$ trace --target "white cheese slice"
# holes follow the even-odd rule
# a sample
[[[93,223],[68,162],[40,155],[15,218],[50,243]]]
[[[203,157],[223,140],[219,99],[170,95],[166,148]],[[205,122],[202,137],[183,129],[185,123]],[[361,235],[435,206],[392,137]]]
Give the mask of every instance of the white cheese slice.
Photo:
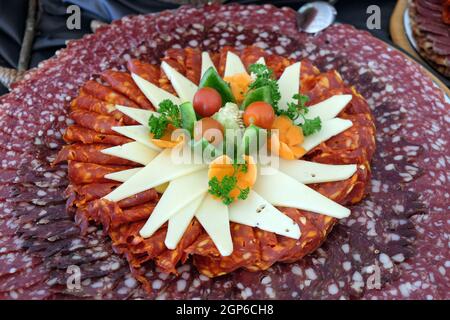
[[[164,71],[171,83],[180,98],[182,102],[193,102],[194,96],[198,89],[197,85],[196,85],[191,81],[172,67],[167,63],[163,61],[161,67]]]
[[[164,100],[167,99],[171,100],[174,104],[178,105],[181,104],[181,100],[177,97],[166,91],[158,87],[152,83],[144,79],[136,74],[132,73],[132,77],[134,81],[139,88],[154,106],[157,110],[159,108],[159,104]]]
[[[239,57],[239,56],[230,51],[227,52],[227,53],[225,69],[224,73],[224,77],[232,76],[236,74],[247,73],[247,71],[243,63]]]
[[[339,218],[344,218],[350,216],[350,210],[347,208],[331,200],[289,176],[274,168],[272,174],[259,175],[253,189],[271,204],[277,206],[290,207]]]
[[[279,170],[300,182],[306,184],[329,182],[345,180],[351,177],[356,172],[357,168],[356,164],[344,165],[332,165],[306,161],[302,160],[286,160],[279,158]]]
[[[170,218],[168,224],[167,232],[165,240],[165,244],[168,249],[172,250],[176,248],[178,244],[189,225],[196,212],[203,200],[205,193],[198,197],[184,207]]]
[[[203,77],[204,73],[211,67],[213,67],[217,72],[217,70],[214,65],[213,61],[212,61],[208,52],[202,52],[201,72],[201,77],[199,78]]]
[[[112,129],[116,132],[136,141],[156,151],[160,151],[162,149],[152,143],[149,130],[146,126],[140,125],[133,125],[131,126],[122,126],[112,127]]]
[[[255,63],[256,64],[261,64],[266,65],[264,57],[260,57]],[[253,82],[256,78],[256,76],[253,72],[250,74],[251,76]]]
[[[308,113],[304,114],[307,119],[313,119],[319,117],[323,121],[329,120],[335,118],[347,105],[352,99],[352,95],[344,94],[346,95],[335,95],[327,99],[309,107],[308,108]],[[302,123],[302,118],[297,118],[295,122],[297,124]]]
[[[147,165],[150,161],[154,159],[158,153],[158,152],[138,142],[131,142],[125,144],[105,149],[100,151],[104,154],[114,156],[139,163],[143,165]]]
[[[310,135],[305,137],[304,141],[301,145],[307,152],[311,150],[318,145],[334,136],[338,135],[352,126],[352,121],[345,119],[335,118],[322,122],[321,130]]]
[[[266,65],[265,59],[264,57],[260,57],[255,63],[256,64],[261,64]]]
[[[140,235],[145,238],[149,237],[174,215],[182,210],[190,203],[208,191],[208,177],[206,169],[171,180],[167,188],[161,197],[149,218],[140,231]]]
[[[125,170],[111,173],[104,176],[104,178],[111,180],[120,182],[124,182],[131,178],[132,176],[141,170],[143,169],[141,168],[133,168],[131,169]]]
[[[207,194],[195,215],[197,219],[211,238],[218,250],[222,256],[229,256],[233,251],[233,244],[231,236],[229,216],[228,207],[220,201],[216,200],[209,194]]]
[[[273,232],[277,234],[292,238],[299,239],[301,234],[300,229],[296,222],[277,209],[254,191],[252,190],[249,194],[248,198],[244,200],[238,200],[229,206],[229,213],[230,221],[250,226],[259,228],[266,231]]]
[[[206,166],[201,164],[196,164],[174,163],[171,155],[172,149],[165,149],[148,164],[124,183],[103,198],[116,202],[141,192],[152,188],[185,175],[202,170]],[[190,189],[186,189],[185,192],[189,190]]]
[[[157,112],[156,112],[149,110],[134,108],[118,105],[116,105],[117,110],[121,111],[123,113],[132,119],[136,121],[142,125],[148,128],[148,124],[149,118],[153,115],[157,117],[161,115]]]
[[[301,63],[297,62],[287,67],[286,67],[282,74],[278,80],[279,90],[281,96],[278,105],[279,109],[286,110],[288,107],[288,103],[293,102],[293,96],[299,92],[300,84],[300,75]]]

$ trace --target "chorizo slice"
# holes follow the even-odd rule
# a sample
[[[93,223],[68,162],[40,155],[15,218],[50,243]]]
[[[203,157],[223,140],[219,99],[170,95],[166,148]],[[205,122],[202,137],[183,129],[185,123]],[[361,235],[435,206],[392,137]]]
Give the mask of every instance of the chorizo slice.
[[[138,104],[141,108],[149,110],[154,110],[154,107],[152,105],[134,82],[130,74],[126,72],[123,72],[111,70],[107,70],[101,74],[101,78],[111,86],[115,90],[121,93]]]
[[[189,254],[193,254],[195,263],[195,257],[200,256],[206,257],[210,259],[202,259],[204,266],[196,265],[200,271],[210,277],[213,277],[228,273],[247,265],[254,265],[256,261],[260,260],[260,250],[259,245],[255,237],[252,227],[234,223],[230,223],[230,229],[233,241],[233,251],[231,255],[226,257],[222,257],[210,237],[205,233],[197,239],[198,240],[185,250]],[[214,263],[217,259],[220,263]]]
[[[89,129],[76,125],[72,125],[67,128],[64,134],[64,140],[69,143],[80,142],[85,144],[102,143],[113,145],[120,145],[134,141],[128,138],[114,134],[105,134],[97,132],[93,130]]]
[[[85,144],[77,143],[65,146],[64,146],[55,159],[54,164],[66,161],[73,160],[79,162],[83,162],[99,164],[104,165],[121,165],[138,166],[138,164],[129,160],[124,159],[117,157],[105,154],[100,151],[111,147],[111,145],[103,144]]]
[[[159,196],[155,189],[151,189],[144,191],[127,198],[124,199],[118,202],[119,207],[123,209],[125,209],[139,205],[149,202],[156,202],[159,198]]]
[[[108,165],[101,165],[92,163],[88,163],[73,161],[68,161],[68,176],[70,181],[74,184],[87,184],[92,183],[110,182],[112,181],[103,177],[107,174],[128,169],[134,168],[130,166]]]
[[[72,110],[82,109],[85,110],[97,113],[104,115],[110,116],[119,121],[121,120],[127,125],[134,125],[138,124],[136,121],[130,118],[118,110],[116,109],[115,105],[101,100],[94,97],[90,95],[80,95],[71,102],[71,106]]]
[[[175,250],[169,250],[167,249],[155,258],[155,262],[158,267],[162,269],[163,272],[170,273],[176,273],[176,266],[180,261],[184,261],[188,258],[184,250],[190,246],[198,237],[203,231],[201,226],[197,220],[193,219],[188,227],[185,232],[177,246]]]
[[[201,72],[201,52],[199,49],[187,48],[184,50],[186,51],[186,55],[185,64],[186,70],[185,74],[187,78],[196,84],[199,84],[200,80]]]
[[[81,90],[82,93],[91,95],[97,98],[105,101],[112,104],[117,104],[125,106],[138,108],[139,106],[134,102],[123,95],[117,92],[110,87],[101,84],[93,80],[88,80],[84,85]]]
[[[127,67],[130,73],[134,73],[138,75],[144,79],[156,85],[158,84],[160,73],[160,68],[159,66],[144,62],[136,59],[128,60]]]
[[[106,134],[113,134],[111,135],[118,134],[112,130],[112,127],[118,126],[122,126],[122,121],[116,119],[110,116],[103,115],[89,111],[78,109],[80,110],[75,110],[70,113],[70,116],[75,123],[81,126],[95,131],[99,133]]]
[[[255,63],[259,58],[264,57],[266,60],[267,54],[261,48],[254,46],[250,46],[243,49],[241,54],[240,57],[245,67],[248,69],[250,65]]]
[[[87,203],[101,198],[105,196],[114,190],[121,183],[113,182],[108,183],[93,183],[81,185],[70,185],[69,189],[76,194],[75,200],[71,203],[76,206],[79,207],[83,206]]]

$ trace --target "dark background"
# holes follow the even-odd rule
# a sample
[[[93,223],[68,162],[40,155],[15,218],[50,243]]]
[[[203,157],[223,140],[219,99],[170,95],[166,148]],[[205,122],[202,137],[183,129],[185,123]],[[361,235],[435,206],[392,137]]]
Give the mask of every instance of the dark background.
[[[90,20],[95,19],[107,22],[120,18],[126,15],[153,12],[175,8],[179,6],[164,1],[146,0],[46,0],[39,0],[40,14],[38,20],[36,34],[32,52],[30,67],[36,66],[39,62],[52,56],[56,50],[64,46],[67,39],[74,39],[82,37],[86,33],[90,33]],[[27,0],[0,0],[0,65],[3,66],[16,68],[17,66],[27,13]],[[395,0],[378,1],[374,0],[351,1],[339,0],[335,5],[338,12],[337,21],[350,24],[360,29],[366,29],[366,21],[368,16],[366,12],[367,6],[375,4],[381,7],[381,30],[367,30],[374,35],[390,43],[389,30],[389,19],[395,5]],[[66,26],[66,8],[72,4],[80,5],[82,16],[82,30],[68,30]],[[271,3],[277,6],[289,6],[296,10],[307,1],[254,1],[242,0],[240,1],[226,1],[226,3],[234,2],[245,3]],[[0,85],[0,95],[8,91]]]

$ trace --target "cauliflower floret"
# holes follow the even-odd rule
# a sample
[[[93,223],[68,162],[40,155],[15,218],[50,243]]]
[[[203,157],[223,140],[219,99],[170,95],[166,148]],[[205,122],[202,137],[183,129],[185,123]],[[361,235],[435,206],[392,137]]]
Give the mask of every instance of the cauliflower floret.
[[[229,102],[217,112],[212,117],[223,125],[225,129],[241,130],[245,128],[242,117],[243,112],[239,108],[236,104]]]

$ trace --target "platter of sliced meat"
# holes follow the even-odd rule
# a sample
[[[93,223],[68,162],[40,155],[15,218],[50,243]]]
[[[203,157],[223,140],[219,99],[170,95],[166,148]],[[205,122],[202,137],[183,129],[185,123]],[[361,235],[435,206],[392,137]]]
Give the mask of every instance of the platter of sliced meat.
[[[187,6],[152,14],[123,17],[78,40],[70,41],[64,49],[25,74],[24,79],[13,84],[11,92],[0,97],[0,176],[0,299],[450,299],[450,238],[448,178],[450,155],[448,148],[449,106],[444,95],[417,63],[364,31],[345,24],[335,24],[315,35],[298,32],[295,10],[268,5],[211,5],[196,7]]]

